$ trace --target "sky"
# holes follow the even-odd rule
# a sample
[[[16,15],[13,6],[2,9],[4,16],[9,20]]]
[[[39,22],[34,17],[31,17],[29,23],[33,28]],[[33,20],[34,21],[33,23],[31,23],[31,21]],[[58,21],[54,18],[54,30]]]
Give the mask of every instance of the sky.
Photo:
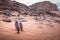
[[[54,3],[56,3],[60,2],[60,0],[15,0],[21,3],[23,3],[29,6],[29,5],[33,4],[37,2],[46,1],[50,1]]]
[[[38,2],[45,1],[43,0],[15,0],[21,3],[23,3],[29,6],[30,5],[35,3]]]

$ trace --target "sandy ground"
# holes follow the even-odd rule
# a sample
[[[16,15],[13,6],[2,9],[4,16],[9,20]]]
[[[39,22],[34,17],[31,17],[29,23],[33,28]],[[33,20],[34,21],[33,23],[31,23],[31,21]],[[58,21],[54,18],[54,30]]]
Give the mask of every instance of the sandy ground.
[[[15,30],[14,21],[13,21],[9,23],[1,21],[0,22],[0,40],[60,40],[60,24],[56,23],[52,23],[51,25],[46,21],[42,22],[44,23],[36,22],[32,19],[28,19],[28,21],[27,22],[23,22],[23,31],[24,32],[20,31],[20,34],[15,33],[18,31]]]

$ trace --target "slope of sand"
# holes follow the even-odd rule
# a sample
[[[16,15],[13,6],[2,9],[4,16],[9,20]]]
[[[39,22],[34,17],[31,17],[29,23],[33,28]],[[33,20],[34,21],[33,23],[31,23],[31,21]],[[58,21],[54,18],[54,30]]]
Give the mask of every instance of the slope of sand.
[[[23,24],[23,30],[25,31],[21,32],[20,30],[20,34],[17,34],[15,29],[14,22],[15,21],[13,21],[9,23],[1,21],[0,22],[0,40],[60,40],[60,24],[58,23],[53,23],[52,21],[51,25],[49,22],[45,21],[41,22],[43,23],[39,22],[35,22],[33,19],[29,18],[30,19],[26,18],[27,20],[27,22],[22,22]]]

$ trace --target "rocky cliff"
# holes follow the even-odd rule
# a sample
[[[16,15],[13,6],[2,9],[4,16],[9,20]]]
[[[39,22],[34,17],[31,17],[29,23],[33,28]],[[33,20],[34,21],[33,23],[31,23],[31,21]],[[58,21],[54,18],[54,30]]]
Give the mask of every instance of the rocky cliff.
[[[25,12],[25,14],[34,15],[39,15],[43,13],[43,14],[48,12],[51,11],[58,11],[57,5],[52,3],[48,1],[39,2],[31,5],[29,7],[26,5],[15,1],[7,0],[0,0],[0,10],[6,10],[17,11],[24,14]]]
[[[10,1],[10,0],[9,1],[5,0],[6,1],[0,0],[0,10],[8,10],[6,9],[14,11],[24,12],[29,11],[29,7],[24,4],[14,1]]]
[[[30,5],[30,8],[36,10],[41,10],[41,9],[50,11],[54,10],[57,11],[58,9],[57,10],[57,5],[48,1],[42,1],[44,2],[40,2]]]

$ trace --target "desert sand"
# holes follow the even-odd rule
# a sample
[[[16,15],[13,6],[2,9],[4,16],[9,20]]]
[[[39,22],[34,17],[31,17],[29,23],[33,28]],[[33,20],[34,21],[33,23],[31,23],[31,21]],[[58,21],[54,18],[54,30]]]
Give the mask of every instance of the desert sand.
[[[0,21],[0,40],[60,40],[60,24],[59,23],[55,23],[53,22],[49,23],[49,22],[45,20],[42,22],[37,22],[32,18],[34,17],[28,17],[24,18],[27,19],[27,22],[22,22],[23,24],[23,31],[24,32],[20,31],[20,34],[15,33],[17,32],[14,25],[14,21],[7,23],[9,22],[6,22]]]

